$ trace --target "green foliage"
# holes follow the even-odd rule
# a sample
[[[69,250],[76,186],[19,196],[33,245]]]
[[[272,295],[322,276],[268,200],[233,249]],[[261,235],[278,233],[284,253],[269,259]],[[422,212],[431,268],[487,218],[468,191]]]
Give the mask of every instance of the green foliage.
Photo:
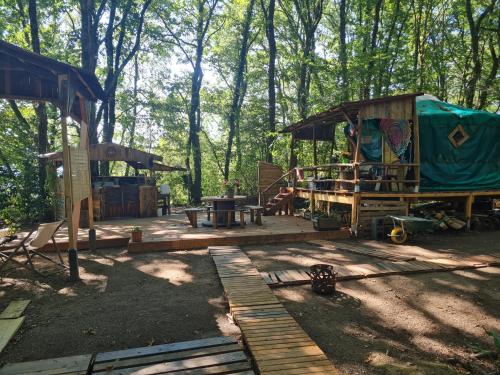
[[[298,95],[301,67],[307,65],[310,79],[306,90],[308,114],[323,110],[344,99],[357,100],[368,94],[372,97],[421,90],[450,102],[463,105],[475,67],[471,54],[471,36],[464,1],[393,0],[383,2],[378,30],[374,35],[375,0],[346,0],[346,28],[347,80],[345,89],[341,78],[342,68],[340,57],[340,1],[309,2],[323,7],[321,21],[312,38],[314,51],[306,58],[303,53],[306,9],[301,1],[281,0],[276,2],[275,29],[278,56],[276,62],[276,137],[272,150],[274,163],[286,170],[289,162],[290,138],[278,131],[299,119]],[[138,77],[131,61],[118,78],[116,97],[116,126],[113,141],[163,156],[163,163],[193,168],[193,157],[188,158],[189,123],[188,114],[192,104],[192,75],[196,44],[197,10],[200,3],[208,10],[207,1],[179,0],[153,1],[146,14],[138,60]],[[204,195],[221,194],[223,187],[223,171],[228,135],[228,116],[240,48],[241,32],[249,0],[234,0],[227,2],[218,2],[203,47],[199,137],[202,156],[202,189]],[[17,118],[7,101],[0,101],[0,219],[21,222],[35,221],[51,212],[54,196],[45,201],[38,199],[42,188],[53,193],[55,184],[54,174],[50,174],[45,188],[38,184],[37,118],[31,103],[18,103],[26,123]],[[232,152],[229,179],[240,179],[242,194],[255,195],[257,191],[257,163],[266,157],[268,109],[267,87],[268,47],[261,4],[257,1],[250,29],[250,44],[244,76],[243,95]],[[73,0],[37,1],[42,54],[80,66],[81,56],[81,31],[79,2]],[[498,13],[490,12],[482,22],[479,35],[480,73],[473,104],[498,112],[500,87],[498,78],[499,34]],[[27,1],[0,0],[0,38],[30,50],[30,27]],[[190,199],[187,174],[174,172],[157,174],[158,183],[169,183],[174,204],[187,204]],[[328,163],[333,155],[342,162],[347,145],[340,125],[336,131],[334,148],[327,142],[319,142],[319,163]],[[49,151],[61,150],[58,110],[48,105],[49,125]],[[308,142],[296,142],[299,165],[312,165],[312,145]],[[96,9],[104,3],[103,13],[97,24],[97,39],[102,42],[109,17],[109,2],[95,1]],[[105,45],[101,42],[96,74],[103,85],[107,73]],[[485,10],[489,1],[471,1],[475,18]],[[129,47],[135,38],[135,23],[126,28],[124,43]],[[123,163],[113,163],[110,168],[114,174],[132,173]],[[123,15],[125,3],[119,2],[117,23]],[[133,0],[132,13],[140,9],[140,2]],[[118,32],[114,32],[114,46],[118,44]],[[97,132],[102,140],[102,120]],[[70,128],[75,142],[75,129]],[[375,48],[370,48],[375,37]]]

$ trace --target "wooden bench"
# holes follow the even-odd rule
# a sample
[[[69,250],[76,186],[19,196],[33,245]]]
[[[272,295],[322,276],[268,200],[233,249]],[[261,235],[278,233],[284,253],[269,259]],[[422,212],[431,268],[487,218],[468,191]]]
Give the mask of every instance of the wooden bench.
[[[256,225],[262,225],[262,214],[263,208],[262,206],[254,205],[246,205],[248,206],[244,206],[250,211],[250,220],[253,224],[254,221]]]
[[[183,211],[185,211],[186,215],[188,218],[190,223],[193,228],[197,228],[198,226],[197,220],[198,220],[197,216],[198,212],[202,212],[204,210],[201,208],[187,208]]]

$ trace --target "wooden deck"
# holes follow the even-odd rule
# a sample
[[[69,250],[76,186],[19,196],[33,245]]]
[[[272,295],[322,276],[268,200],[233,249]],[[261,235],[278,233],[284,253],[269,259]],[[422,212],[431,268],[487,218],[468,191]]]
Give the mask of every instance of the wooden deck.
[[[192,228],[184,213],[175,213],[169,216],[150,218],[130,218],[96,222],[96,242],[97,248],[127,248],[130,253],[184,250],[203,248],[210,246],[260,244],[301,241],[314,240],[328,240],[349,238],[349,229],[330,231],[318,231],[314,230],[311,222],[298,217],[290,216],[271,216],[262,218],[263,226],[258,226],[250,222],[250,217],[246,216],[246,227],[220,228],[216,229],[204,227]],[[67,229],[64,225],[55,236],[59,249],[64,250],[68,249]],[[88,249],[88,229],[79,229],[78,250]],[[143,242],[130,242],[130,231],[135,226],[139,226],[143,231]],[[49,243],[44,247],[43,251],[54,251],[53,245]],[[9,243],[7,247],[13,247],[19,240]],[[17,234],[19,238],[23,238],[24,233]],[[203,215],[199,215],[199,222],[203,219]]]
[[[7,375],[36,374],[41,375],[74,374],[107,374],[111,375],[126,374],[137,374],[150,375],[167,373],[172,375],[189,374],[223,374],[254,375],[251,364],[242,348],[234,338],[228,337],[216,337],[205,339],[145,347],[102,353],[95,355],[82,355],[28,362],[8,364],[0,368],[0,375]]]
[[[240,327],[245,342],[261,375],[310,374],[339,374],[322,351],[292,317],[274,295],[246,254],[237,247],[221,246],[219,247],[210,247],[209,251],[215,264],[227,298],[233,318]]]
[[[127,234],[133,226],[140,226],[143,231],[143,242],[128,242],[128,251],[132,253],[156,251],[164,251],[183,250],[215,246],[257,244],[317,240],[345,239],[349,237],[349,230],[323,231],[319,232],[313,229],[311,222],[298,217],[290,216],[275,216],[263,217],[263,226],[258,226],[250,222],[249,216],[245,218],[247,225],[243,227],[221,228],[216,229],[203,227],[191,228],[184,213],[155,218],[118,220],[99,223],[99,227],[114,232],[120,231]]]

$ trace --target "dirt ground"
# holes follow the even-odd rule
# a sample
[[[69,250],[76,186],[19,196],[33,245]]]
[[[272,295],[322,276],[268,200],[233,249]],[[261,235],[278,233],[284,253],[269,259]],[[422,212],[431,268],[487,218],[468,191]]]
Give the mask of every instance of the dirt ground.
[[[12,299],[25,298],[33,300],[26,311],[26,320],[19,332],[0,356],[0,362],[13,362],[113,350],[223,335],[239,336],[239,331],[226,317],[227,307],[223,300],[223,292],[214,266],[206,250],[129,255],[123,249],[109,249],[95,252],[80,252],[81,282],[71,284],[60,273],[42,279],[20,269],[9,271],[0,285],[0,312]],[[500,331],[500,268],[489,267],[476,270],[389,277],[347,281],[338,284],[338,293],[332,297],[321,297],[313,294],[308,286],[287,287],[274,290],[276,294],[299,323],[327,354],[342,374],[419,374],[494,373],[493,360],[471,358],[477,348],[493,350],[492,340],[484,330]],[[304,268],[317,262],[334,264],[370,262],[368,257],[337,250],[331,242],[314,242],[242,247],[261,271]],[[393,246],[383,242],[365,242],[388,251],[415,255],[422,259],[462,259],[472,255],[500,253],[500,231],[421,237],[410,246]]]
[[[275,293],[290,312],[344,374],[452,374],[468,372],[475,374],[496,373],[493,360],[476,360],[471,357],[477,349],[494,350],[493,341],[486,331],[500,332],[500,268],[489,267],[472,270],[344,281],[337,284],[337,294],[333,297],[322,297],[312,293],[309,286],[300,286],[275,289]],[[305,268],[315,263],[344,264],[368,263],[370,258],[335,249],[333,243],[320,242],[259,246],[248,246],[244,248],[258,269],[264,271]],[[439,258],[463,259],[472,254],[500,253],[500,232],[461,234],[457,236],[431,236],[418,239],[418,246],[395,246],[367,241],[363,242],[397,253],[413,254],[422,259]]]
[[[26,319],[19,332],[0,356],[0,362],[14,362],[122,349],[225,335],[239,336],[239,329],[228,322],[226,305],[223,300],[223,292],[213,264],[206,250],[187,251],[136,255],[130,257],[125,250],[111,249],[105,251],[99,250],[94,253],[80,251],[80,275],[83,281],[76,283],[67,282],[64,275],[56,274],[46,278],[34,277],[28,271],[18,270],[9,273],[0,286],[0,312],[12,299],[23,298],[32,300],[25,313]]]

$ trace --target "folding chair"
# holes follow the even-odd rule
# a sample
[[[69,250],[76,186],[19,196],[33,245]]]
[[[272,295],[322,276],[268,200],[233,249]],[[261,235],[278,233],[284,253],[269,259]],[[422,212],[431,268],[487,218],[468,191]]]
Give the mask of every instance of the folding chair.
[[[22,239],[20,243],[13,249],[5,250],[0,249],[0,259],[4,260],[0,267],[0,275],[2,270],[8,262],[13,262],[20,266],[31,270],[39,275],[46,276],[35,268],[32,261],[33,257],[37,255],[51,262],[64,269],[68,268],[64,263],[61,254],[54,237],[55,234],[63,224],[63,220],[57,222],[40,224],[36,233],[32,240],[28,241],[35,230],[30,231],[28,235]],[[55,261],[41,252],[40,249],[46,245],[51,239],[56,251],[60,262]],[[13,258],[17,255],[21,255],[23,252],[27,260],[23,263]]]

